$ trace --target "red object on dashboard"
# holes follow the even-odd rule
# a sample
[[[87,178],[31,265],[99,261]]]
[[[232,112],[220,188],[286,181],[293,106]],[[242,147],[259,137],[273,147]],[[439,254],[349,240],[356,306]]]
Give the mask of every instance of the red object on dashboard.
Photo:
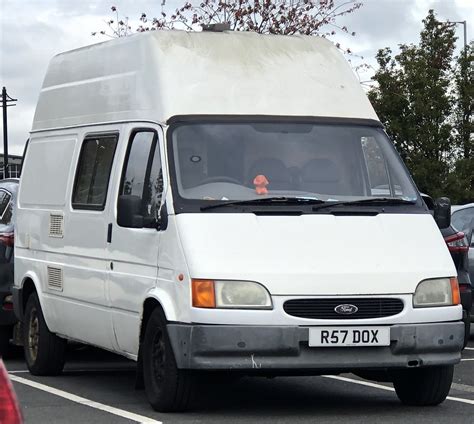
[[[266,187],[269,183],[268,179],[263,175],[259,174],[261,175],[258,175],[254,178],[253,182],[255,186],[256,193],[260,195],[267,194],[268,194],[268,191]]]

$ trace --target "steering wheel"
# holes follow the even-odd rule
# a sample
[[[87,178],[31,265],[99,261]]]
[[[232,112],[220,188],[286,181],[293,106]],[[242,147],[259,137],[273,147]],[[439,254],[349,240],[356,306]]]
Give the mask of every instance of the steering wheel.
[[[232,178],[233,177],[221,176],[215,176],[213,177],[209,177],[204,179],[200,184],[201,185],[217,182],[226,182],[235,184],[240,185],[242,185],[242,183],[236,179]]]

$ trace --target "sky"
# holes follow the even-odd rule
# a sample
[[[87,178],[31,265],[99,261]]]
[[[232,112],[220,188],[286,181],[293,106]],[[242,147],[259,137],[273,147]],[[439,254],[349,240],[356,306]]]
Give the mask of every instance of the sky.
[[[105,21],[112,18],[111,5],[117,6],[121,17],[129,16],[132,29],[137,28],[139,15],[144,12],[150,17],[159,15],[163,0],[0,0],[0,86],[5,86],[12,97],[18,99],[17,106],[8,108],[9,154],[21,154],[31,127],[36,103],[49,60],[58,53],[106,40],[104,36],[91,36],[92,32],[106,29]],[[468,41],[474,38],[474,0],[361,0],[364,4],[361,9],[340,19],[337,23],[357,33],[355,37],[338,35],[332,39],[354,51],[353,64],[366,63],[374,68],[358,75],[362,82],[369,81],[376,67],[375,56],[379,48],[390,47],[394,49],[401,43],[417,43],[422,25],[421,21],[427,14],[429,9],[434,9],[440,20],[459,21],[467,20]],[[166,0],[165,11],[171,11],[185,0]],[[458,45],[462,48],[463,26],[457,25],[457,34],[460,39]],[[3,126],[0,130],[0,152],[3,152]]]

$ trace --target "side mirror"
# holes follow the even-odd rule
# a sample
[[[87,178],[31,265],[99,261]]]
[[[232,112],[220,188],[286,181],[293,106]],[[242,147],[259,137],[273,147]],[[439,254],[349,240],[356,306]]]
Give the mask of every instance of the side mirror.
[[[142,201],[138,196],[130,195],[122,195],[118,197],[117,216],[117,221],[118,225],[122,227],[137,228],[143,228],[144,224],[144,219],[141,213]]]
[[[434,217],[435,221],[440,229],[444,229],[449,227],[451,223],[451,204],[450,199],[445,197],[437,198],[434,205]]]

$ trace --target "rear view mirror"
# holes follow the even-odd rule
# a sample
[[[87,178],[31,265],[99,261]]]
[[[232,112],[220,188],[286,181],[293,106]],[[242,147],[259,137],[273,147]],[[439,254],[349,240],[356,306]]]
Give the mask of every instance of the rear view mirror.
[[[117,221],[118,225],[122,227],[137,228],[143,228],[144,224],[144,219],[141,213],[142,201],[139,196],[129,195],[122,195],[118,197],[117,216]]]
[[[434,217],[435,221],[440,229],[444,229],[449,227],[451,223],[451,204],[450,199],[445,197],[437,198],[434,205]]]

